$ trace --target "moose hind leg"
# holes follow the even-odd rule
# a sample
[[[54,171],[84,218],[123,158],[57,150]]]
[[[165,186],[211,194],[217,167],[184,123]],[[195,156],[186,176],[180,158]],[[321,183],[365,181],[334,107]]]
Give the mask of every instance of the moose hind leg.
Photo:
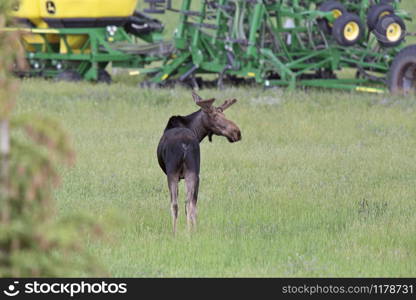
[[[194,173],[190,173],[185,176],[186,188],[187,197],[186,206],[187,219],[188,229],[191,230],[192,228],[196,229],[196,209],[198,193],[199,185],[199,177],[198,175]]]
[[[178,188],[179,176],[174,175],[170,175],[169,177],[168,175],[168,185],[170,193],[171,203],[171,210],[173,226],[173,231],[174,235],[176,233],[176,229],[178,214],[178,200],[177,202],[178,196]]]

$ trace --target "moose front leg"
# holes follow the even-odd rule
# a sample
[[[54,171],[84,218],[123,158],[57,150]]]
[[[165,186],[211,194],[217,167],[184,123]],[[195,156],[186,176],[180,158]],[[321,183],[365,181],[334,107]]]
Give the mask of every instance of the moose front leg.
[[[188,230],[191,231],[192,229],[196,230],[196,215],[197,211],[196,210],[198,193],[199,185],[199,175],[198,175],[194,173],[190,173],[185,176],[186,188],[187,197],[186,206],[186,210]]]

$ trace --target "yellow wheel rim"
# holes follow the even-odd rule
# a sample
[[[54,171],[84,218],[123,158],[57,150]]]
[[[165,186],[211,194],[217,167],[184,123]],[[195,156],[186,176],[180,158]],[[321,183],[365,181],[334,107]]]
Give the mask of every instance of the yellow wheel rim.
[[[332,11],[333,17],[336,19],[340,17],[341,15],[342,17],[342,11],[341,11],[337,9],[333,10]]]
[[[360,34],[360,30],[359,26],[356,22],[352,21],[348,23],[347,24],[344,29],[344,36],[348,41],[352,41],[358,38],[359,34]]]
[[[402,30],[401,26],[397,23],[392,23],[387,27],[386,34],[387,39],[391,42],[395,42],[399,40],[402,35]]]
[[[338,17],[342,16],[342,11],[341,11],[337,9],[333,10],[332,9],[332,14],[335,19],[340,18]],[[331,27],[333,27],[333,24],[331,23],[327,24]]]
[[[382,12],[379,16],[378,19],[380,19],[385,16],[388,15],[390,15],[390,12],[388,11],[384,11],[386,12]]]

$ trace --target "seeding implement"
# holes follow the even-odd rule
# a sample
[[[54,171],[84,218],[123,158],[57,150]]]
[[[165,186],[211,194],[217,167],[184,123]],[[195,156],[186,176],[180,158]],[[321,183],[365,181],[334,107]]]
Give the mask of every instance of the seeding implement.
[[[163,26],[160,22],[140,12],[135,11],[136,1],[97,1],[74,1],[66,0],[44,1],[33,1],[25,0],[15,14],[31,25],[23,39],[31,67],[24,75],[36,75],[65,78],[82,77],[95,80],[109,79],[105,67],[111,62],[114,67],[126,67],[135,69],[137,73],[147,73],[152,74],[144,85],[161,86],[179,82],[196,87],[210,80],[220,87],[226,82],[238,83],[255,82],[266,87],[277,86],[308,86],[346,89],[381,93],[389,89],[394,92],[414,90],[416,71],[416,46],[405,47],[406,28],[404,20],[410,20],[409,15],[399,7],[399,1],[389,0],[206,0],[144,0],[149,6],[144,13],[177,13],[178,24],[171,42],[164,42],[161,38]],[[35,3],[39,4],[38,13],[31,16],[23,10]]]
[[[187,80],[197,74],[211,73],[218,74],[217,84],[221,86],[224,80],[238,81],[242,79],[250,79],[265,86],[311,86],[341,88],[372,92],[383,92],[387,83],[392,91],[408,86],[399,75],[395,76],[396,70],[391,70],[394,59],[414,58],[414,51],[407,50],[398,55],[407,31],[403,19],[409,18],[407,14],[399,9],[399,3],[391,1],[371,1],[367,0],[351,1],[320,1],[306,0],[276,1],[236,0],[200,1],[184,0],[181,7],[177,9],[168,8],[180,14],[180,21],[174,37],[176,57],[167,62],[158,75],[150,81],[161,84],[172,76],[182,81]],[[337,78],[336,71],[347,69],[342,76],[352,78]],[[414,67],[410,67],[408,73],[414,73]]]

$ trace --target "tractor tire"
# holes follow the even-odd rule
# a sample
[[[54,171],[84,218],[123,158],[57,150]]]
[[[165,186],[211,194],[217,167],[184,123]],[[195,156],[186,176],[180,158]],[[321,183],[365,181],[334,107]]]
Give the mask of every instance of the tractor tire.
[[[339,18],[335,20],[333,28],[332,35],[339,45],[344,46],[352,46],[356,44],[363,37],[364,31],[364,27],[359,16],[355,14],[348,13],[343,15]]]
[[[347,9],[344,5],[337,1],[330,0],[321,4],[318,8],[319,11],[326,12],[332,12],[335,18],[338,18],[343,15],[347,13]],[[332,30],[333,24],[328,21],[328,20],[324,18],[320,18],[319,20],[318,18],[318,25],[321,30],[326,34],[331,34]]]
[[[416,92],[416,45],[412,45],[402,49],[396,56],[391,65],[387,79],[387,82],[390,92],[394,94],[407,94],[411,92]]]
[[[381,18],[378,23],[374,31],[373,32],[377,38],[379,43],[383,47],[395,47],[401,44],[405,38],[406,32],[406,26],[403,20],[398,16],[394,14],[390,14],[392,15],[387,15]]]
[[[374,5],[369,8],[367,15],[367,25],[370,31],[376,28],[376,27],[378,23],[381,18],[387,15],[394,14],[394,9],[391,5],[384,3],[379,3],[381,4]]]
[[[100,69],[98,72],[98,77],[97,81],[98,83],[102,83],[111,84],[112,83],[112,79],[110,74],[104,69]]]
[[[83,80],[83,78],[77,71],[71,70],[67,70],[60,73],[55,77],[56,81],[77,82]]]

